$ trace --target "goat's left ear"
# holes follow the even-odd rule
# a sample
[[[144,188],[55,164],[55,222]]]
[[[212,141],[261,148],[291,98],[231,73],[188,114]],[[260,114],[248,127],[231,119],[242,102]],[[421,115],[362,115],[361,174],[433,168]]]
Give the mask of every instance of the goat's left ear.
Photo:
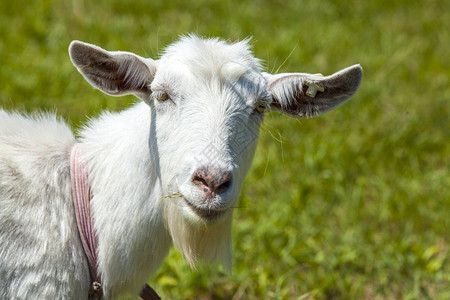
[[[156,72],[156,62],[150,59],[146,59],[132,53],[126,52],[110,52],[96,46],[78,41],[73,41],[69,47],[69,53],[71,60],[74,65],[87,81],[96,88],[110,95],[117,96],[128,94],[133,94],[147,102],[151,91],[149,86],[153,79]]]
[[[318,116],[329,111],[338,106],[353,96],[359,87],[363,76],[363,71],[361,65],[354,65],[326,77],[305,73],[287,73],[274,75],[265,73],[264,75],[268,84],[272,97],[271,109],[282,112],[294,117],[308,118]]]

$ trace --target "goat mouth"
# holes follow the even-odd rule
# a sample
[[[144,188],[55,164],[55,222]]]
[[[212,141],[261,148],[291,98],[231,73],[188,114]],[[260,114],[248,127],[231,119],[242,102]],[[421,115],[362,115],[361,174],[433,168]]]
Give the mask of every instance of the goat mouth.
[[[201,208],[191,203],[187,200],[185,198],[185,201],[190,209],[198,216],[202,219],[208,221],[215,221],[221,218],[227,211],[226,209],[224,210],[209,209],[205,208]]]

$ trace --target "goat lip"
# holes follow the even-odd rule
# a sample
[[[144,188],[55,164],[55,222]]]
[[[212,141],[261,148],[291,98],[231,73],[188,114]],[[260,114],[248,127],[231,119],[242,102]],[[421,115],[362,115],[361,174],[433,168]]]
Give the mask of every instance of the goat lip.
[[[209,221],[214,221],[218,219],[226,213],[227,209],[222,210],[212,209],[201,208],[193,204],[188,200],[185,197],[185,201],[190,209],[198,216],[203,219]]]

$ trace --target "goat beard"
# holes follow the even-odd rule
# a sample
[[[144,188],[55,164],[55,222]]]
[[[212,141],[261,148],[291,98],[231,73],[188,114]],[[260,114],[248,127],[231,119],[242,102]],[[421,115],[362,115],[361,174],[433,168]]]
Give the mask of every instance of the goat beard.
[[[187,261],[191,267],[195,269],[197,262],[201,262],[212,263],[216,262],[221,264],[226,270],[231,270],[231,237],[232,211],[230,211],[223,221],[217,224],[208,225],[206,224],[202,225],[192,224],[181,215],[180,208],[175,201],[165,201],[164,209],[166,226],[172,238],[173,243]]]

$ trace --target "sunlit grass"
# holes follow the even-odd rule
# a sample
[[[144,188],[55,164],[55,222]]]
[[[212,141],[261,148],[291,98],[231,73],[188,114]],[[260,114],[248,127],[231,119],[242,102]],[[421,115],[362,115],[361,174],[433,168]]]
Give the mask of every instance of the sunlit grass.
[[[239,208],[235,209],[233,272],[226,275],[218,266],[201,266],[193,272],[176,251],[172,251],[162,268],[150,281],[153,287],[167,299],[450,299],[450,265],[448,260],[450,237],[450,179],[449,168],[450,146],[449,106],[450,44],[450,1],[304,1],[290,0],[268,1],[80,1],[18,1],[0,1],[0,107],[35,112],[42,110],[57,111],[77,129],[86,118],[104,109],[119,110],[135,101],[132,97],[112,98],[92,89],[69,63],[67,48],[71,40],[77,39],[97,44],[107,49],[131,51],[143,56],[157,57],[165,45],[190,32],[208,36],[218,36],[233,41],[252,36],[254,51],[270,72],[307,72],[328,74],[355,63],[361,63],[365,72],[362,86],[355,98],[337,110],[317,119],[295,120],[279,114],[270,114],[266,118],[254,163],[245,184]]]

